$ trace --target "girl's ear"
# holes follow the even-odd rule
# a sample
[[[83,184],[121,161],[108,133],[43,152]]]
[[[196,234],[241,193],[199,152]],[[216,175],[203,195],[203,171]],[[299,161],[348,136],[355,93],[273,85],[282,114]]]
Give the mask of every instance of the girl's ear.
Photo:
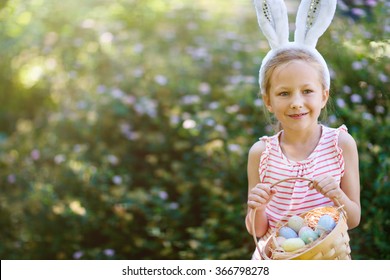
[[[322,107],[320,108],[324,108],[326,105],[329,98],[329,90],[323,90],[322,101]]]
[[[264,94],[262,95],[264,103],[267,109],[270,113],[273,113],[273,111],[269,96],[270,95]]]

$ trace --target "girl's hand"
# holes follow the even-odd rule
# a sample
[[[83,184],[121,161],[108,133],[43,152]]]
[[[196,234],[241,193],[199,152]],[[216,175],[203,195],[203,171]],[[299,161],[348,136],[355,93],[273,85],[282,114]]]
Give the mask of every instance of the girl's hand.
[[[276,192],[277,191],[273,188],[271,189],[269,185],[263,184],[257,184],[256,186],[251,189],[248,195],[248,206],[253,209],[258,208],[266,209],[265,208],[267,204],[268,204],[272,197]]]
[[[343,193],[343,192],[340,187],[340,186],[336,181],[334,177],[327,175],[323,176],[322,176],[314,178],[311,187],[316,189],[319,192],[325,196],[333,200],[340,199]]]

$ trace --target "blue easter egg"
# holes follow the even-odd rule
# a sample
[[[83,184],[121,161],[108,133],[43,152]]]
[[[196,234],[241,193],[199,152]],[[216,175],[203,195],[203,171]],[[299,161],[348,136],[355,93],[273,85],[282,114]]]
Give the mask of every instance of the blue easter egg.
[[[285,226],[279,229],[279,236],[282,236],[287,239],[292,238],[297,238],[298,236],[296,232],[292,229],[289,227]]]
[[[336,225],[336,223],[333,218],[329,215],[325,214],[326,215],[321,216],[319,220],[318,221],[316,228],[316,232],[320,235],[324,233],[328,233],[333,230],[333,229]]]

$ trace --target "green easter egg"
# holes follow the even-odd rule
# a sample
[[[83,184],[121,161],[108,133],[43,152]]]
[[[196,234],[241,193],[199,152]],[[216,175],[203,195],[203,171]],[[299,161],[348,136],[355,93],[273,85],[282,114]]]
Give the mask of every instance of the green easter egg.
[[[310,228],[308,227],[306,228],[302,228],[299,233],[299,236],[305,243],[306,244],[310,243],[314,241],[318,238],[318,234]]]

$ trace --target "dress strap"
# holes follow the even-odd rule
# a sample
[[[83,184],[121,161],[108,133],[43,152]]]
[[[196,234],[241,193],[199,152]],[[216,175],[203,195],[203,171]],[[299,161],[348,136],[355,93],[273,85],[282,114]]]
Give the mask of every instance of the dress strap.
[[[338,147],[338,142],[340,131],[348,132],[348,129],[347,128],[344,124],[339,127],[333,130],[335,131],[334,138],[334,142],[337,147]]]
[[[348,132],[348,130],[347,128],[344,124],[334,130],[335,131],[334,140],[335,150],[336,148],[338,160],[341,172],[341,178],[344,174],[345,163],[344,160],[343,155],[343,151],[339,145],[339,137],[340,131]]]
[[[348,132],[348,129],[344,124],[342,125],[336,129],[338,132],[342,130],[343,131]]]
[[[267,136],[263,136],[258,139],[266,144],[266,149],[269,149],[271,145],[271,143],[272,137]]]
[[[264,182],[264,178],[268,167],[268,163],[272,146],[272,141],[273,137],[264,136],[260,138],[259,139],[259,140],[264,142],[266,146],[264,151],[262,153],[260,158],[259,169],[259,174],[260,182]]]

